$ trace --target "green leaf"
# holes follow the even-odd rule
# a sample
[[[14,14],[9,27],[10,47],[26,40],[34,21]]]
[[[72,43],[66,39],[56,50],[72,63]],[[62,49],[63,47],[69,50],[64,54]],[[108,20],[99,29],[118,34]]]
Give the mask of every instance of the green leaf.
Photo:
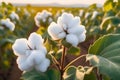
[[[60,80],[60,72],[55,69],[50,69],[46,72],[47,76],[48,74],[49,80]]]
[[[100,73],[108,76],[113,80],[119,80],[120,78],[120,34],[108,34],[110,35],[106,35],[98,39],[94,44],[90,46],[89,50],[89,54],[86,56],[86,59],[90,61],[91,64],[99,69]]]
[[[114,8],[113,4],[113,0],[108,0],[104,3],[103,10],[107,12],[108,11],[113,9]]]
[[[76,66],[72,66],[68,67],[65,71],[65,72],[63,76],[65,80],[84,80],[84,77],[86,73],[87,75],[89,71],[90,73],[92,69],[91,67],[85,67],[81,66],[75,67]]]
[[[68,48],[70,48],[72,45],[69,43],[65,41],[67,40],[62,39],[64,40],[61,40],[62,45],[63,45]]]
[[[120,18],[119,17],[111,16],[106,18],[102,21],[102,22],[100,26],[101,29],[106,29],[109,23],[111,23],[111,24],[116,26],[120,24]]]
[[[72,47],[74,46],[70,47],[67,51],[68,54],[76,55],[76,56],[80,55],[80,48],[76,47]]]
[[[21,79],[26,80],[50,80],[46,74],[44,73],[39,72],[34,70],[28,72],[26,72],[22,75]]]

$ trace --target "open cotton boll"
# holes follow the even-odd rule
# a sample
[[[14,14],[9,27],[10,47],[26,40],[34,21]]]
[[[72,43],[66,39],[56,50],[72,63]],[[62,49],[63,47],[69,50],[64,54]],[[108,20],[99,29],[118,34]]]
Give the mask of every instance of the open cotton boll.
[[[40,71],[41,72],[45,72],[49,66],[50,64],[50,60],[46,58],[46,59],[43,60],[43,62],[41,62],[41,64],[35,66],[36,70]]]
[[[14,53],[16,56],[25,55],[26,50],[30,49],[29,48],[27,44],[27,40],[24,38],[20,38],[22,39],[16,39],[15,43],[12,45],[12,50],[13,48]]]
[[[12,20],[16,20],[14,19],[19,20],[19,18],[18,14],[17,14],[14,12],[13,11],[10,15],[10,17]]]
[[[79,12],[79,16],[82,17],[84,13],[84,10],[80,10]]]
[[[90,15],[90,13],[88,11],[85,15],[85,19],[87,19]]]
[[[31,33],[28,39],[29,46],[33,49],[37,49],[38,50],[41,46],[42,44],[43,46],[43,41],[44,41],[41,36],[41,35],[38,34],[34,32],[32,33]]]
[[[66,41],[76,47],[78,44],[78,39],[76,35],[72,34],[68,34],[66,37]]]
[[[58,37],[59,34],[63,32],[64,32],[63,28],[59,25],[54,22],[53,22],[49,25],[48,30],[48,32],[51,37],[55,40],[61,39],[61,37]]]
[[[91,19],[95,19],[98,14],[98,11],[94,11],[92,15]]]
[[[15,26],[13,22],[9,21],[11,20],[7,18],[8,19],[2,19],[0,22],[0,23],[8,28],[12,31],[14,31]]]

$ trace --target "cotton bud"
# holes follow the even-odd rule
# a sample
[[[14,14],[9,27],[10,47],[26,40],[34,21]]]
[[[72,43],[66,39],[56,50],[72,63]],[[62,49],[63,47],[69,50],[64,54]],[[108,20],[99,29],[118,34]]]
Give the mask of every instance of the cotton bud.
[[[12,31],[14,31],[15,27],[14,23],[9,20],[11,19],[6,18],[8,19],[2,19],[0,22],[0,24],[8,28]]]

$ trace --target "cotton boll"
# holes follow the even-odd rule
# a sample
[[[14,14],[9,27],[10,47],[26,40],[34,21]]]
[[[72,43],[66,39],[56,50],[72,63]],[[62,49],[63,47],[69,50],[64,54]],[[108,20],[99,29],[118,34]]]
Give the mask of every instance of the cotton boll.
[[[79,34],[83,33],[84,31],[85,33],[85,27],[82,25],[78,25],[76,26],[75,26],[71,28],[68,29],[68,33]]]
[[[61,34],[59,33],[64,32],[62,28],[63,27],[59,27],[61,26],[59,25],[54,22],[53,22],[49,25],[48,30],[48,32],[51,37],[55,40],[61,39],[58,37],[58,34]]]
[[[12,47],[13,50],[15,55],[20,56],[21,55],[25,55],[26,50],[30,49],[29,48],[27,44],[27,40],[23,38],[19,39],[16,39],[16,40]]]
[[[79,40],[79,43],[85,41],[86,37],[85,33],[82,34],[78,36]]]
[[[94,11],[92,16],[91,19],[95,19],[98,14],[98,12],[96,11]]]
[[[43,41],[44,41],[41,36],[41,35],[38,34],[34,32],[32,33],[31,33],[28,39],[29,46],[33,49],[39,49],[42,44],[43,46]]]
[[[31,64],[27,63],[26,61],[27,57],[25,56],[21,56],[17,58],[17,60],[18,68],[23,71],[29,71],[34,67],[30,65],[33,63],[31,61]]]
[[[45,72],[49,66],[50,64],[50,60],[48,59],[44,59],[41,64],[35,66],[36,70],[40,71],[41,72]]]
[[[66,41],[76,47],[78,44],[78,39],[76,35],[72,34],[68,34],[66,37]]]
[[[13,11],[10,15],[10,17],[12,20],[16,20],[14,19],[19,20],[19,18],[18,14],[17,14],[14,12]]]
[[[90,13],[88,11],[85,15],[85,19],[87,19],[90,15]]]
[[[79,12],[79,16],[82,17],[84,13],[84,10],[80,10]]]
[[[12,31],[14,31],[15,26],[14,23],[11,22],[10,19],[6,18],[8,19],[2,19],[0,22],[0,23],[8,28]]]

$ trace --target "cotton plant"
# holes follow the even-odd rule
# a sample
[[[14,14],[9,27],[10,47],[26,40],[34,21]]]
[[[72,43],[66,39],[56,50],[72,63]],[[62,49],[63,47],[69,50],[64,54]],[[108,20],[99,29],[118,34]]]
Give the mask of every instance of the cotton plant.
[[[42,12],[38,12],[35,16],[34,18],[35,22],[35,23],[37,27],[44,26],[46,27],[47,26],[46,23],[50,24],[48,23],[52,22],[52,13],[47,11],[48,10],[43,10]]]
[[[12,21],[11,22],[9,18],[5,19],[1,19],[0,21],[0,25],[10,29],[12,31],[14,31],[15,27],[15,25]]]
[[[49,66],[50,64],[50,60],[47,58],[46,57],[47,51],[43,43],[44,41],[41,36],[41,35],[38,34],[34,32],[32,33],[31,33],[28,39],[28,40],[25,38],[16,39],[16,40],[12,47],[13,50],[15,55],[18,56],[17,61],[18,66],[20,70],[25,71],[29,71],[33,69],[34,67],[37,71],[44,72],[45,72]]]
[[[64,39],[64,37],[66,41],[74,46],[76,46],[80,43],[84,41],[86,37],[85,33],[86,33],[85,27],[82,25],[80,25],[80,18],[77,16],[74,17],[72,14],[68,13],[64,13],[58,18],[57,23],[53,22],[49,25],[48,30],[49,35],[51,36],[53,40],[55,40]]]

